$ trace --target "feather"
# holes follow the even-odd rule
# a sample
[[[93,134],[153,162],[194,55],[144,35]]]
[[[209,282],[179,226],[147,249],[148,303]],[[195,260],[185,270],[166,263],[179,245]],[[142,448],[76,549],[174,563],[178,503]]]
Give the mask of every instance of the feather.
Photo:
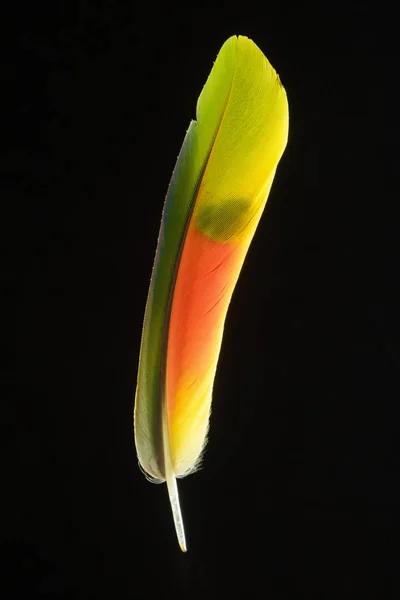
[[[275,71],[257,46],[249,38],[232,36],[222,47],[197,103],[196,120],[191,122],[178,157],[166,197],[145,312],[140,353],[134,415],[136,448],[140,465],[150,480],[167,484],[178,540],[182,551],[187,550],[176,480],[194,471],[198,465],[207,437],[214,379],[223,336],[224,323],[230,300],[251,241],[266,203],[278,163],[286,146],[288,133],[288,108],[286,94]]]

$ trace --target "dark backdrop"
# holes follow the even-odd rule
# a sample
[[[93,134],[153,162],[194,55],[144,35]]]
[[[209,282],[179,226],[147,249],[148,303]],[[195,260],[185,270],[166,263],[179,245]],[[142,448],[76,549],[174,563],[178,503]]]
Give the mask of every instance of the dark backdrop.
[[[346,599],[399,597],[398,553],[399,473],[398,413],[399,381],[398,258],[398,53],[394,7],[350,2],[233,4],[116,3],[102,2],[53,2],[14,8],[12,17],[2,22],[10,35],[3,56],[5,82],[1,93],[10,105],[2,114],[11,134],[5,159],[8,187],[3,199],[12,216],[3,222],[8,274],[17,285],[12,315],[16,314],[17,367],[11,372],[12,394],[2,401],[3,451],[0,597],[102,599],[187,597],[191,598]],[[179,483],[190,552],[183,556],[177,547],[165,486],[151,486],[138,469],[133,442],[132,411],[142,320],[164,198],[175,160],[201,90],[222,42],[232,34],[248,35],[259,45],[282,77],[290,104],[290,140],[231,305],[216,381],[209,443],[201,472]]]

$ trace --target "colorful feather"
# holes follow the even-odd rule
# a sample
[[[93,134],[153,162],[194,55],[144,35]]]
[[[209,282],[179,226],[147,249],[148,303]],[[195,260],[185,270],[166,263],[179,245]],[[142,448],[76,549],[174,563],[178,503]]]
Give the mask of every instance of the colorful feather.
[[[214,380],[228,306],[247,252],[267,200],[277,166],[286,145],[288,132],[288,108],[286,94],[275,71],[256,45],[246,37],[232,36],[222,47],[197,104],[197,120],[191,122],[175,167],[166,199],[144,318],[135,404],[135,442],[140,465],[152,481],[166,481],[179,543],[182,550],[187,550],[175,477],[182,477],[195,470],[206,441]]]

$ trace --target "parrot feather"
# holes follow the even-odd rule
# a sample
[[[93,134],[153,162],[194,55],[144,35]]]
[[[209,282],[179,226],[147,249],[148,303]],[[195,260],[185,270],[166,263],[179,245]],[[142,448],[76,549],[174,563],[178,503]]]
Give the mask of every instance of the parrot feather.
[[[191,122],[178,157],[166,197],[143,323],[134,413],[136,450],[141,467],[150,480],[167,484],[178,540],[182,550],[187,551],[176,480],[196,470],[205,446],[209,424],[213,386],[228,307],[246,255],[266,203],[277,166],[286,146],[288,134],[288,107],[286,94],[275,71],[258,47],[249,38],[232,36],[223,44],[197,103],[196,120]]]

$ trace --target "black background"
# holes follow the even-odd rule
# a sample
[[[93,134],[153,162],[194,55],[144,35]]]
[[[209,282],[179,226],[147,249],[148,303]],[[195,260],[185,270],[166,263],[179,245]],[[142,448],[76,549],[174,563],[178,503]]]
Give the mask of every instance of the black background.
[[[2,405],[3,442],[1,556],[1,597],[101,599],[185,597],[190,598],[346,599],[399,598],[399,466],[398,417],[399,379],[398,260],[398,53],[395,9],[383,3],[322,2],[315,4],[258,3],[193,5],[99,2],[33,4],[14,11],[3,61],[3,97],[10,106],[2,113],[11,135],[3,165],[7,171],[5,204],[12,214],[3,221],[7,272],[17,285],[12,314],[16,314],[17,369],[11,372],[12,394]],[[259,45],[281,76],[290,104],[290,137],[269,200],[231,304],[216,381],[209,442],[202,470],[179,484],[190,552],[183,556],[177,547],[165,486],[151,486],[139,471],[133,443],[132,412],[142,320],[164,197],[175,160],[201,90],[222,43],[232,34],[248,35]]]

